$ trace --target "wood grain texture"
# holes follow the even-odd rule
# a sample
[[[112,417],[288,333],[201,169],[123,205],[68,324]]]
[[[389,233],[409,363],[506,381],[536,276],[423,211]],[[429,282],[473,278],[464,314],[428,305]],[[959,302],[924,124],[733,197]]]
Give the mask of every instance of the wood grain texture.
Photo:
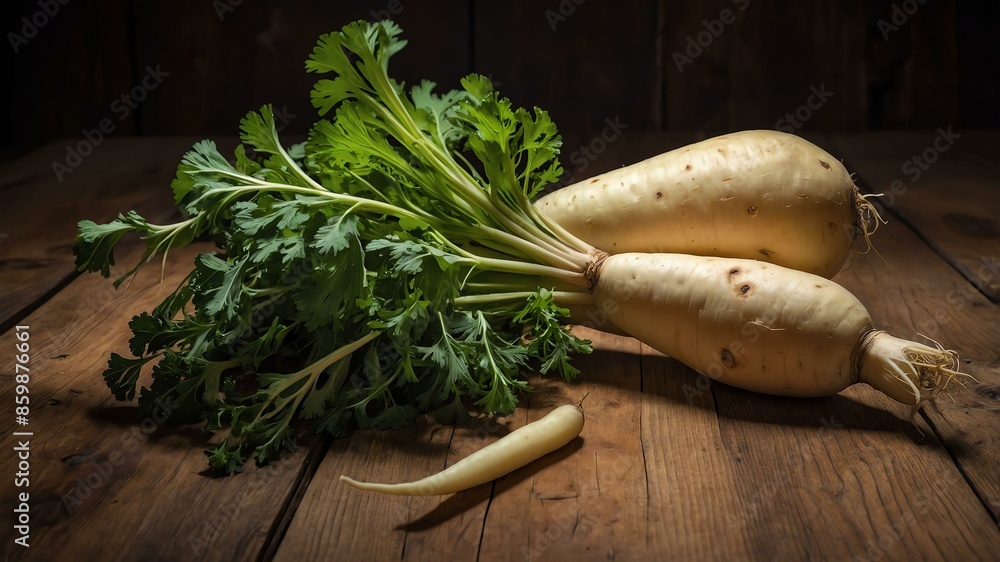
[[[986,53],[997,53],[1000,37],[995,31],[1000,27],[1000,4],[993,2],[956,2],[957,70],[959,82],[959,108],[962,127],[989,129],[1000,128],[1000,106],[994,101],[1000,98],[1000,57],[992,56],[982,57]]]
[[[865,125],[865,70],[863,5],[860,0],[845,2],[826,1],[796,4],[750,0],[715,0],[708,2],[673,2],[662,0],[662,61],[665,86],[665,128],[672,130],[706,130],[714,132],[758,128],[789,128],[795,130],[862,130]]]
[[[644,448],[638,429],[641,425],[641,384],[638,341],[586,331],[586,336],[595,338],[596,353],[577,363],[582,371],[577,382],[570,385],[558,382],[548,385],[540,396],[528,396],[526,402],[527,421],[535,421],[560,404],[575,403],[585,396],[584,407],[586,420],[581,442],[576,442],[497,481],[484,525],[480,554],[480,560],[580,560],[614,559],[624,552],[627,558],[646,554],[645,547],[637,542],[646,519],[645,499],[646,477],[643,464]]]
[[[935,130],[916,133],[882,133],[866,135],[839,135],[835,137],[835,147],[869,190],[885,194],[873,202],[907,224],[941,256],[995,303],[1000,303],[1000,185],[997,179],[998,166],[995,157],[1000,135],[984,133],[965,135],[957,128],[946,126]]]
[[[280,560],[325,559],[337,556],[370,560],[480,559],[485,560],[560,560],[572,555],[590,559],[620,550],[628,552],[646,515],[643,507],[644,483],[641,446],[638,433],[639,411],[638,342],[581,328],[583,336],[594,336],[601,352],[581,364],[580,383],[569,385],[539,378],[532,379],[536,389],[526,399],[525,408],[502,420],[480,419],[467,426],[441,427],[426,421],[400,432],[361,431],[332,446],[310,485],[275,559]],[[336,480],[341,473],[368,480],[392,482],[414,480],[438,471],[526,423],[537,420],[560,404],[576,402],[589,393],[584,403],[587,419],[581,439],[493,483],[443,498],[408,498],[375,494],[350,488]],[[584,447],[591,450],[585,455],[578,451]]]
[[[1000,426],[994,416],[980,416],[975,425],[965,424],[979,446],[968,452],[963,471],[971,468],[978,474],[970,486],[951,458],[965,449],[948,434],[940,441],[929,434],[939,423],[920,423],[925,439],[904,420],[903,409],[867,387],[854,387],[834,397],[818,400],[795,400],[763,396],[715,384],[643,346],[644,401],[654,400],[652,373],[668,371],[680,380],[669,379],[665,395],[678,403],[714,408],[718,427],[697,433],[702,440],[700,451],[691,447],[689,438],[670,436],[655,463],[648,463],[650,504],[668,523],[655,527],[656,516],[649,517],[647,537],[654,537],[662,553],[681,559],[842,559],[935,560],[957,551],[972,559],[989,559],[998,537],[982,503],[993,502],[995,479],[989,476],[991,447]],[[953,271],[900,224],[883,235],[923,251],[894,249],[910,258],[905,264],[892,264],[893,287],[926,277],[920,263],[932,263],[936,270],[922,285],[929,295]],[[884,303],[886,293],[878,282],[852,280],[866,258],[868,268],[884,265],[874,254],[857,258],[853,266],[838,276],[865,302]],[[970,527],[987,537],[984,541],[964,540],[967,531],[944,531],[938,526],[941,519],[956,521],[959,528]],[[663,465],[670,459],[694,458],[709,468],[703,472]],[[691,412],[672,405],[662,416],[665,421]],[[643,431],[661,437],[646,420],[657,415],[655,407],[643,420]],[[684,480],[670,488],[670,502],[652,492]],[[690,529],[677,530],[677,522],[696,517]],[[997,326],[997,320],[991,316],[970,323]],[[890,309],[899,309],[897,298],[883,304]],[[837,155],[836,149],[822,139],[814,139]],[[978,401],[989,393],[980,388],[974,395]],[[871,309],[877,323],[888,317]],[[912,328],[900,334],[916,337]],[[982,403],[968,409],[978,413]]]
[[[367,430],[355,432],[350,438],[337,441],[330,449],[308,487],[294,518],[277,551],[275,560],[329,559],[341,557],[345,559],[396,560],[402,557],[410,539],[408,525],[415,517],[416,510],[432,511],[437,500],[368,493],[353,489],[339,481],[339,476],[345,474],[360,480],[399,482],[415,480],[442,469],[446,462],[453,429],[423,421],[415,426],[398,431]],[[446,552],[454,552],[459,559],[476,555],[482,518],[471,514],[459,531],[453,528]],[[466,497],[475,498],[475,502],[462,507],[473,507],[489,499],[488,486],[457,495],[449,505],[456,506]],[[462,429],[467,438],[474,435],[480,425]],[[411,547],[418,552],[423,548],[419,540]]]
[[[4,87],[0,93],[6,123],[0,136],[0,157],[5,152],[17,156],[60,137],[72,137],[76,142],[84,140],[82,130],[96,128],[102,119],[108,119],[114,128],[113,137],[136,135],[136,112],[119,99],[138,85],[133,75],[134,63],[128,30],[129,4],[126,0],[97,0],[89,2],[65,2],[47,6],[50,14],[37,1],[18,0],[4,5],[9,24],[4,26],[9,66],[4,65]]]
[[[642,435],[647,488],[645,545],[663,559],[690,560],[724,560],[743,559],[751,550],[750,537],[744,523],[747,512],[737,486],[736,461],[724,447],[714,397],[707,379],[699,376],[685,366],[642,344]]]
[[[134,209],[152,222],[160,222],[175,216],[169,186],[182,156],[198,138],[144,139],[116,138],[107,139],[60,181],[53,172],[51,162],[64,156],[67,141],[57,141],[18,160],[0,167],[0,191],[6,202],[0,212],[0,264],[0,329],[6,330],[17,317],[21,316],[49,293],[65,284],[76,275],[72,245],[79,219],[109,222],[119,213]],[[234,145],[232,138],[220,141],[220,147]],[[132,236],[122,243],[136,243]]]
[[[793,115],[809,102],[812,88],[824,86],[834,95],[818,109],[803,108],[804,130],[829,132],[934,127],[945,121],[969,128],[1000,126],[1000,61],[996,58],[1000,9],[992,2],[925,1],[910,15],[896,2],[857,0],[791,4],[769,0],[716,0],[706,3],[647,0],[625,3],[584,3],[579,0],[522,1],[502,4],[465,0],[418,4],[410,0],[354,0],[338,2],[272,3],[229,0],[172,2],[167,4],[101,0],[65,5],[23,44],[7,35],[13,51],[9,66],[9,88],[0,90],[4,127],[0,128],[0,157],[17,156],[62,136],[78,137],[106,117],[115,125],[114,135],[231,134],[245,111],[273,102],[289,130],[304,133],[314,114],[307,95],[314,78],[304,73],[302,63],[318,37],[356,19],[391,18],[401,23],[412,43],[393,63],[393,76],[411,83],[426,77],[452,88],[463,74],[474,71],[490,74],[519,105],[537,104],[552,111],[563,130],[592,135],[617,116],[633,129],[708,130],[772,127],[787,114]],[[126,113],[111,104],[141,83],[148,65],[168,73],[164,82]],[[18,36],[40,7],[36,0],[14,0],[9,8],[9,33]],[[734,10],[734,22],[718,26],[723,9]],[[674,53],[692,59],[681,70]]]
[[[962,469],[963,473],[995,518],[1000,510],[1000,486],[995,469],[1000,461],[1000,412],[993,397],[1000,382],[1000,357],[995,344],[1000,340],[1000,311],[946,263],[934,259],[934,253],[897,221],[885,226],[878,247],[886,262],[874,255],[859,256],[851,268],[841,273],[838,279],[864,302],[878,324],[898,335],[920,340],[920,333],[960,352],[962,370],[977,379],[951,389],[950,397],[941,398],[935,407],[925,409],[924,414]]]
[[[661,127],[660,82],[657,43],[657,6],[654,0],[612,3],[546,2],[519,1],[504,3],[473,1],[474,70],[491,77],[502,92],[518,106],[528,107],[537,106],[547,110],[562,130],[578,132],[590,136],[615,129],[610,124],[619,123],[630,129],[657,129]]]
[[[852,388],[828,399],[795,401],[754,395],[719,385],[715,392],[720,426],[726,448],[737,461],[737,493],[746,507],[739,524],[747,528],[753,559],[852,559],[856,556],[871,557],[883,552],[885,560],[989,559],[1000,540],[993,521],[951,460],[949,452],[922,423],[919,431],[900,418],[904,410],[867,387]],[[881,536],[894,527],[896,532],[884,541]]]
[[[962,359],[962,369],[978,380],[953,389],[951,397],[938,400],[938,409],[928,408],[924,413],[985,505],[996,519],[1000,514],[1000,481],[996,476],[996,466],[1000,465],[1000,352],[997,347],[1000,336],[1000,309],[984,295],[960,268],[961,261],[943,261],[923,240],[934,246],[938,231],[923,231],[924,219],[918,224],[916,233],[890,215],[890,222],[879,230],[874,240],[881,257],[874,254],[857,255],[852,266],[838,275],[837,280],[853,291],[866,304],[875,319],[899,335],[916,339],[922,334],[958,351]],[[995,203],[996,197],[969,196],[972,185],[995,193],[997,184],[970,181],[977,166],[963,160],[961,165],[948,165],[943,158],[907,191],[897,197],[898,203],[890,208],[904,215],[910,207],[944,212],[957,207],[960,213],[974,216]],[[858,163],[859,174],[868,187],[877,191],[885,190],[895,165],[867,167]],[[859,140],[836,137],[838,147],[857,149]],[[898,141],[904,148],[914,142],[883,138],[882,146],[892,147]],[[888,148],[889,152],[911,154],[902,148]],[[940,174],[936,187],[931,188],[933,174]],[[951,194],[947,201],[940,201],[940,192]],[[880,154],[876,146],[871,146],[872,153]]]
[[[457,88],[461,77],[469,73],[469,37],[467,1],[450,0],[429,6],[406,0],[389,0],[382,2],[293,3],[219,2],[144,3],[136,5],[137,60],[142,64],[159,64],[173,74],[163,82],[158,96],[143,105],[141,129],[154,134],[234,134],[242,117],[249,111],[270,103],[276,108],[279,130],[305,134],[318,117],[308,95],[319,75],[306,73],[304,64],[320,36],[359,19],[391,18],[401,26],[410,45],[391,60],[390,71],[393,78],[411,85],[424,78],[438,82],[443,89]],[[197,102],[177,103],[188,98]]]
[[[199,426],[169,427],[157,418],[137,419],[134,407],[115,402],[101,376],[110,351],[123,351],[130,336],[126,322],[138,311],[151,309],[186,275],[198,247],[172,251],[166,276],[162,284],[156,267],[143,269],[128,291],[115,291],[108,280],[92,275],[78,278],[21,323],[31,327],[31,418],[28,427],[14,426],[13,415],[0,421],[5,435],[17,430],[32,430],[30,483],[31,549],[11,552],[15,560],[64,559],[69,556],[97,559],[138,560],[232,560],[253,558],[266,545],[273,522],[280,518],[284,500],[293,492],[307,455],[305,448],[263,468],[249,467],[239,478],[212,478],[204,474],[208,464],[202,452],[210,442]],[[14,509],[15,491],[13,477],[0,483],[0,505],[8,514]],[[5,374],[0,400],[14,404],[13,375]],[[15,455],[0,458],[0,467],[6,474],[14,474]],[[13,526],[6,526],[1,533],[6,552],[14,537]],[[9,331],[2,336],[5,345],[13,345],[14,335]],[[122,263],[137,261],[140,253],[132,252]]]
[[[867,95],[868,125],[870,129],[915,129],[936,127],[944,123],[956,123],[959,111],[959,95],[958,34],[956,20],[957,2],[891,3],[869,0],[866,4],[867,35],[866,39]]]

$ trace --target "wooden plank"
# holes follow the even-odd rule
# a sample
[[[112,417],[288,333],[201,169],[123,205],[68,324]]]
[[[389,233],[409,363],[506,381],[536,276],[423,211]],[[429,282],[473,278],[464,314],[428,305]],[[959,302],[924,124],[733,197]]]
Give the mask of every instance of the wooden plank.
[[[89,2],[40,3],[32,0],[20,0],[6,5],[9,24],[4,26],[10,63],[4,67],[4,88],[0,98],[6,108],[4,130],[0,137],[0,155],[19,156],[59,137],[71,137],[75,143],[85,141],[82,131],[96,129],[104,118],[108,120],[116,137],[135,134],[135,111],[119,99],[138,85],[133,79],[133,52],[129,45],[128,26],[129,3],[124,0],[100,0]]]
[[[612,3],[537,2],[523,1],[502,3],[473,1],[474,71],[490,76],[499,85],[499,89],[518,106],[528,107],[537,106],[548,110],[560,129],[591,135],[607,130],[609,138],[617,130],[660,129],[661,92],[657,54],[657,6],[654,0]]]
[[[867,388],[852,388],[832,398],[820,400],[793,400],[756,396],[720,385],[715,391],[722,433],[726,448],[738,463],[738,493],[747,508],[737,515],[737,524],[748,529],[754,559],[784,559],[796,557],[842,559],[881,557],[894,560],[987,559],[1000,542],[1000,534],[940,442],[929,436],[918,444],[920,433],[896,415],[902,409]],[[927,426],[920,424],[921,432],[929,434]]]
[[[725,447],[721,436],[714,395],[706,378],[698,376],[690,369],[642,344],[642,434],[647,491],[645,544],[662,559],[683,560],[743,560],[751,549],[747,525],[741,525],[747,510],[736,476],[737,462]]]
[[[0,506],[10,514],[15,506],[16,492],[30,491],[31,549],[7,550],[17,559],[59,559],[80,558],[131,560],[168,559],[227,560],[253,558],[265,546],[273,522],[279,518],[305,467],[308,449],[304,448],[258,470],[251,465],[239,478],[209,478],[204,450],[209,440],[199,427],[165,427],[160,419],[137,420],[133,407],[116,402],[100,377],[110,350],[123,350],[129,337],[126,321],[139,310],[149,310],[184,277],[198,247],[172,251],[166,277],[161,285],[157,267],[143,269],[128,291],[115,292],[108,281],[92,274],[75,280],[22,322],[31,327],[30,425],[15,427],[13,414],[0,421],[5,436],[16,430],[31,430],[30,489],[16,489],[12,477],[0,483]],[[14,404],[13,375],[5,372],[0,401]],[[13,476],[17,460],[13,454],[0,459],[3,472]],[[15,530],[8,524],[0,537],[6,546],[13,543]],[[10,330],[3,335],[4,346],[13,347],[14,335]],[[139,259],[134,251],[122,263]]]
[[[967,155],[974,155],[977,157],[976,162],[979,165],[987,165],[991,170],[1000,171],[1000,143],[998,143],[998,135],[997,131],[989,129],[980,130],[970,129],[966,129],[962,131],[964,141],[961,145],[961,149],[958,153],[957,157],[963,157]]]
[[[663,27],[661,64],[665,85],[665,128],[672,130],[724,132],[756,128],[789,130],[861,130],[865,125],[866,78],[864,66],[865,28],[863,1],[842,2],[831,1],[790,4],[776,1],[715,0],[707,2],[661,2]]]
[[[867,135],[836,135],[836,149],[845,158],[849,168],[872,190],[887,194],[874,202],[879,207],[888,209],[917,232],[932,248],[994,302],[1000,302],[1000,263],[997,251],[1000,236],[1000,182],[996,179],[997,163],[986,158],[990,150],[995,151],[1000,138],[997,133],[975,135],[965,138],[961,131],[947,126],[934,131],[907,133],[882,133]]]
[[[956,21],[957,2],[930,2],[907,4],[902,3],[866,2],[867,35],[865,53],[855,62],[867,70],[868,128],[873,129],[916,129],[936,127],[943,123],[956,123],[959,110],[959,68],[958,45],[960,38]]]
[[[362,431],[335,443],[321,464],[278,551],[276,560],[329,559],[334,556],[370,560],[424,560],[441,557],[460,559],[560,559],[564,555],[625,548],[645,516],[642,506],[642,456],[637,432],[639,410],[638,341],[581,329],[602,350],[581,362],[580,382],[571,385],[535,378],[536,390],[525,398],[525,407],[501,420],[478,419],[468,426],[442,427],[424,420],[415,427],[396,432]],[[340,474],[381,481],[403,481],[417,479],[437,471],[529,421],[538,419],[557,405],[577,401],[588,392],[592,392],[586,400],[587,420],[582,440],[591,451],[586,455],[578,454],[579,441],[490,485],[442,498],[405,498],[360,492],[337,482]],[[603,514],[619,512],[619,520],[609,524]],[[633,485],[621,486],[623,480],[638,481]]]
[[[868,307],[873,316],[887,329],[901,335],[918,338],[917,334],[926,335],[959,352],[962,358],[962,369],[979,380],[952,390],[951,397],[939,400],[938,407],[925,410],[925,416],[935,428],[968,479],[995,517],[1000,515],[1000,482],[996,477],[996,467],[1000,461],[1000,424],[996,414],[996,389],[1000,384],[1000,358],[996,345],[1000,338],[1000,310],[944,262],[934,259],[932,252],[920,243],[914,234],[896,222],[884,226],[875,242],[885,260],[875,255],[859,256],[852,267],[840,274],[839,281],[854,292]]]
[[[578,384],[557,383],[546,387],[541,395],[530,394],[520,415],[533,422],[558,405],[575,402],[585,395],[586,420],[581,443],[571,445],[498,481],[485,519],[479,560],[526,560],[614,559],[623,553],[625,559],[637,559],[647,551],[636,541],[646,523],[646,478],[643,465],[644,443],[640,440],[641,388],[639,345],[635,339],[588,332],[596,347],[595,354],[577,362],[582,371]]]
[[[801,400],[762,396],[710,382],[643,347],[644,400],[654,401],[642,427],[663,451],[651,461],[647,452],[647,471],[651,513],[658,513],[662,521],[650,517],[646,536],[665,558],[690,559],[869,559],[906,560],[952,558],[988,558],[1000,538],[981,501],[994,501],[996,484],[987,467],[996,466],[988,447],[996,440],[996,421],[974,434],[980,445],[958,471],[952,460],[954,434],[943,438],[947,446],[930,436],[918,444],[919,433],[899,417],[903,409],[866,387],[855,387],[827,400]],[[938,274],[957,276],[904,228],[897,225],[878,234],[899,243],[894,254],[904,254],[912,260],[889,270],[896,285],[924,275],[918,263],[929,263]],[[682,381],[671,381],[665,396],[672,401],[659,416],[664,420],[682,420],[687,436],[657,434],[645,424],[665,407],[647,394],[654,386],[653,374],[669,370]],[[838,276],[866,302],[884,300],[879,283],[851,278],[864,268],[884,266],[874,254],[856,259],[854,266]],[[717,428],[704,428],[687,421],[693,414],[681,406],[692,403],[718,411]],[[874,319],[883,324],[893,315],[872,307]],[[963,475],[967,466],[978,474],[971,490]],[[1000,329],[1000,317],[971,321]],[[936,288],[934,281],[924,284],[922,298],[930,299]],[[701,471],[671,464],[694,458]],[[990,382],[973,397],[987,397]],[[950,529],[941,529],[941,521],[952,521]],[[695,522],[681,529],[678,525],[693,518]],[[938,288],[950,285],[937,276]],[[694,449],[690,442],[697,439],[702,448]],[[930,428],[921,422],[922,432],[930,434]],[[901,335],[914,335],[912,326]]]
[[[956,63],[958,78],[960,125],[964,128],[974,128],[993,129],[1000,128],[1000,106],[994,102],[1000,98],[1000,65],[997,60],[998,38],[995,30],[1000,28],[1000,5],[992,2],[955,2],[957,46],[958,53]]]
[[[414,498],[398,506],[402,518],[393,529],[405,533],[400,559],[408,560],[473,560],[479,551],[485,517],[493,490],[493,485],[485,485],[448,497]],[[438,427],[433,430],[436,438],[430,441],[431,447],[439,447],[444,455],[436,456],[433,464],[426,465],[417,478],[439,471],[508,433],[524,422],[521,416],[515,415],[503,419],[480,418],[467,425],[452,427]],[[380,477],[372,473],[372,478]]]
[[[436,501],[426,498],[413,498],[367,493],[353,489],[338,481],[340,475],[347,474],[358,479],[390,482],[414,480],[443,469],[452,437],[452,429],[423,420],[415,426],[397,431],[356,431],[349,438],[336,441],[330,449],[309,485],[275,556],[275,560],[330,559],[382,560],[401,559],[408,545],[407,523],[415,518],[411,513],[432,511]],[[450,550],[462,560],[475,555],[482,519],[473,512],[458,520],[466,522],[460,527],[452,527]],[[449,504],[458,514],[485,501],[489,496],[489,487],[480,488],[455,496]],[[482,423],[457,430],[470,438]],[[416,551],[422,550],[421,544],[409,545]]]
[[[135,209],[155,223],[175,216],[169,185],[182,155],[198,138],[144,139],[108,138],[60,182],[53,173],[51,163],[65,154],[66,141],[58,141],[0,168],[0,191],[7,202],[0,211],[0,266],[0,330],[6,330],[56,290],[76,277],[72,247],[77,221],[85,218],[101,222],[110,221],[120,212]],[[235,141],[229,137],[220,146],[234,145]]]
[[[996,518],[1000,517],[1000,487],[995,468],[1000,462],[1000,424],[996,416],[1000,382],[1000,355],[995,342],[1000,341],[1000,309],[980,292],[983,285],[939,259],[901,221],[890,218],[890,223],[881,227],[873,241],[882,257],[871,254],[856,257],[852,266],[839,274],[837,279],[861,298],[875,317],[899,333],[907,336],[926,335],[961,353],[963,369],[979,381],[953,390],[952,397],[940,400],[937,409],[928,409],[923,413],[948,448],[983,502]],[[917,182],[907,184],[913,192],[907,191],[897,197],[897,203],[890,208],[894,214],[908,212],[911,204],[916,208],[950,204],[940,199],[942,191],[951,194],[962,193],[971,183],[966,179],[980,174],[968,160],[956,141],[955,148],[963,165],[951,164],[943,157]],[[899,169],[898,160],[891,165],[865,166],[855,163],[866,187],[875,191],[888,191],[894,171]],[[860,142],[845,143],[844,137],[836,136],[837,145],[847,151],[860,151]],[[879,147],[898,141],[883,137],[883,142],[863,145],[879,158]],[[995,198],[974,199],[976,209],[990,208]],[[918,231],[920,237],[935,245],[934,239]],[[932,202],[918,204],[925,196],[933,197]],[[948,181],[948,176],[967,181]],[[918,228],[927,222],[921,219]]]
[[[951,552],[982,554],[1000,538],[939,442],[930,453],[914,445],[918,431],[894,415],[895,408],[867,388],[853,388],[835,397],[811,400],[764,396],[716,384],[643,346],[643,391],[649,414],[643,418],[645,448],[649,495],[647,540],[664,559],[739,560],[884,558],[888,560],[933,560]],[[969,525],[984,529],[990,539],[983,543],[953,541]],[[900,535],[878,545],[881,535],[895,524]],[[942,530],[938,516],[959,522]],[[869,541],[875,548],[868,554]]]
[[[469,72],[468,1],[449,0],[422,7],[405,0],[393,0],[385,2],[319,3],[308,4],[248,2],[180,3],[165,4],[143,3],[134,6],[138,65],[158,63],[171,72],[157,96],[144,104],[140,124],[145,134],[236,134],[240,119],[249,111],[271,102],[277,110],[277,121],[286,131],[305,134],[318,117],[308,95],[319,75],[306,73],[303,65],[320,35],[338,30],[354,20],[391,18],[402,26],[410,45],[391,60],[391,77],[412,85],[429,78],[448,90],[459,87],[459,79]],[[199,103],[177,104],[177,100],[189,99],[197,91]]]

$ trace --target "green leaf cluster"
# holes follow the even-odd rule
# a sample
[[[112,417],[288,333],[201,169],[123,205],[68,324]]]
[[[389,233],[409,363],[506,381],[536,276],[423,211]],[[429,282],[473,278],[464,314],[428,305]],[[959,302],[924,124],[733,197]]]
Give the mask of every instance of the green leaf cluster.
[[[428,411],[447,423],[468,419],[470,406],[502,415],[515,409],[532,363],[570,379],[577,372],[569,358],[591,348],[564,327],[568,311],[557,303],[562,296],[588,293],[587,265],[594,255],[590,247],[558,230],[534,210],[530,199],[560,175],[558,130],[544,111],[516,109],[482,76],[466,77],[460,90],[438,93],[428,80],[408,89],[388,76],[389,59],[405,45],[398,25],[357,22],[322,37],[306,64],[307,71],[329,75],[317,81],[311,97],[320,114],[305,144],[287,148],[279,139],[270,106],[248,114],[241,122],[242,144],[228,160],[210,140],[197,143],[182,159],[170,189],[185,219],[173,225],[153,225],[132,211],[103,226],[82,220],[74,246],[79,270],[112,275],[114,248],[124,235],[136,232],[147,244],[140,262],[117,279],[120,284],[156,255],[199,239],[212,240],[216,250],[198,255],[188,275],[160,305],[131,319],[130,356],[112,354],[103,377],[118,400],[138,400],[140,413],[183,423],[199,421],[218,436],[218,445],[206,453],[213,468],[238,472],[248,458],[263,463],[294,447],[296,432],[304,425],[339,437],[354,428],[399,428]],[[146,367],[152,366],[148,384],[141,383]]]

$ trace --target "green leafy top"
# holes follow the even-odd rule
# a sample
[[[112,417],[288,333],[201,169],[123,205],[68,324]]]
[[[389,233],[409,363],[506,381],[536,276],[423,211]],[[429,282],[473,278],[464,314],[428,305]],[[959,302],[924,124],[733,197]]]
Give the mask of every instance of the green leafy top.
[[[212,466],[234,473],[248,457],[264,463],[293,444],[297,419],[310,420],[316,430],[342,436],[353,427],[400,428],[421,412],[433,412],[444,422],[467,420],[472,402],[488,413],[511,413],[519,392],[529,390],[522,371],[531,359],[569,379],[577,373],[569,357],[591,349],[562,326],[568,313],[558,302],[589,291],[587,268],[598,253],[535,211],[530,199],[559,176],[560,137],[545,111],[515,109],[481,75],[464,78],[461,90],[438,94],[427,80],[408,90],[387,76],[389,59],[405,45],[397,25],[385,22],[357,22],[322,37],[306,64],[308,71],[334,75],[317,82],[311,97],[323,118],[314,125],[304,146],[285,148],[280,141],[269,105],[241,120],[242,141],[231,164],[210,141],[199,142],[184,156],[171,186],[175,202],[187,219],[172,225],[151,225],[132,211],[105,225],[82,220],[75,247],[78,268],[110,276],[115,244],[127,233],[137,232],[148,245],[139,263],[116,280],[120,284],[154,256],[204,236],[214,241],[219,251],[199,255],[191,272],[163,304],[132,319],[131,358],[113,353],[104,376],[117,399],[134,399],[144,366],[153,362],[152,382],[138,391],[140,411],[184,422],[203,420],[222,440],[208,455]]]

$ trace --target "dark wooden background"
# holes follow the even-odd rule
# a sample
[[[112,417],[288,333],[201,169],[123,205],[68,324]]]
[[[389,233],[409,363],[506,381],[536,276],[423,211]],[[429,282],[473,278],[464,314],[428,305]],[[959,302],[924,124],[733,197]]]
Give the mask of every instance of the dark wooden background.
[[[254,0],[181,0],[174,2],[138,2],[131,0],[17,0],[5,3],[4,132],[0,154],[10,159],[56,138],[81,139],[107,117],[115,128],[110,135],[234,134],[240,117],[248,110],[270,102],[286,116],[288,132],[304,133],[316,116],[307,99],[313,77],[304,72],[303,63],[318,36],[357,18],[392,17],[402,25],[411,45],[394,61],[393,74],[409,83],[426,76],[449,88],[471,70],[489,75],[518,104],[548,108],[563,131],[586,134],[602,131],[609,119],[634,130],[723,131],[750,128],[789,128],[781,119],[789,112],[809,116],[796,131],[861,131],[886,129],[993,128],[1000,126],[999,2],[991,1],[921,0],[890,1],[660,0],[527,0],[492,2],[478,0],[290,2]],[[134,109],[113,102],[141,83],[149,67],[167,73]],[[802,109],[819,89],[832,93],[816,109]],[[678,69],[678,55],[694,55]],[[45,25],[26,27],[23,17]]]

